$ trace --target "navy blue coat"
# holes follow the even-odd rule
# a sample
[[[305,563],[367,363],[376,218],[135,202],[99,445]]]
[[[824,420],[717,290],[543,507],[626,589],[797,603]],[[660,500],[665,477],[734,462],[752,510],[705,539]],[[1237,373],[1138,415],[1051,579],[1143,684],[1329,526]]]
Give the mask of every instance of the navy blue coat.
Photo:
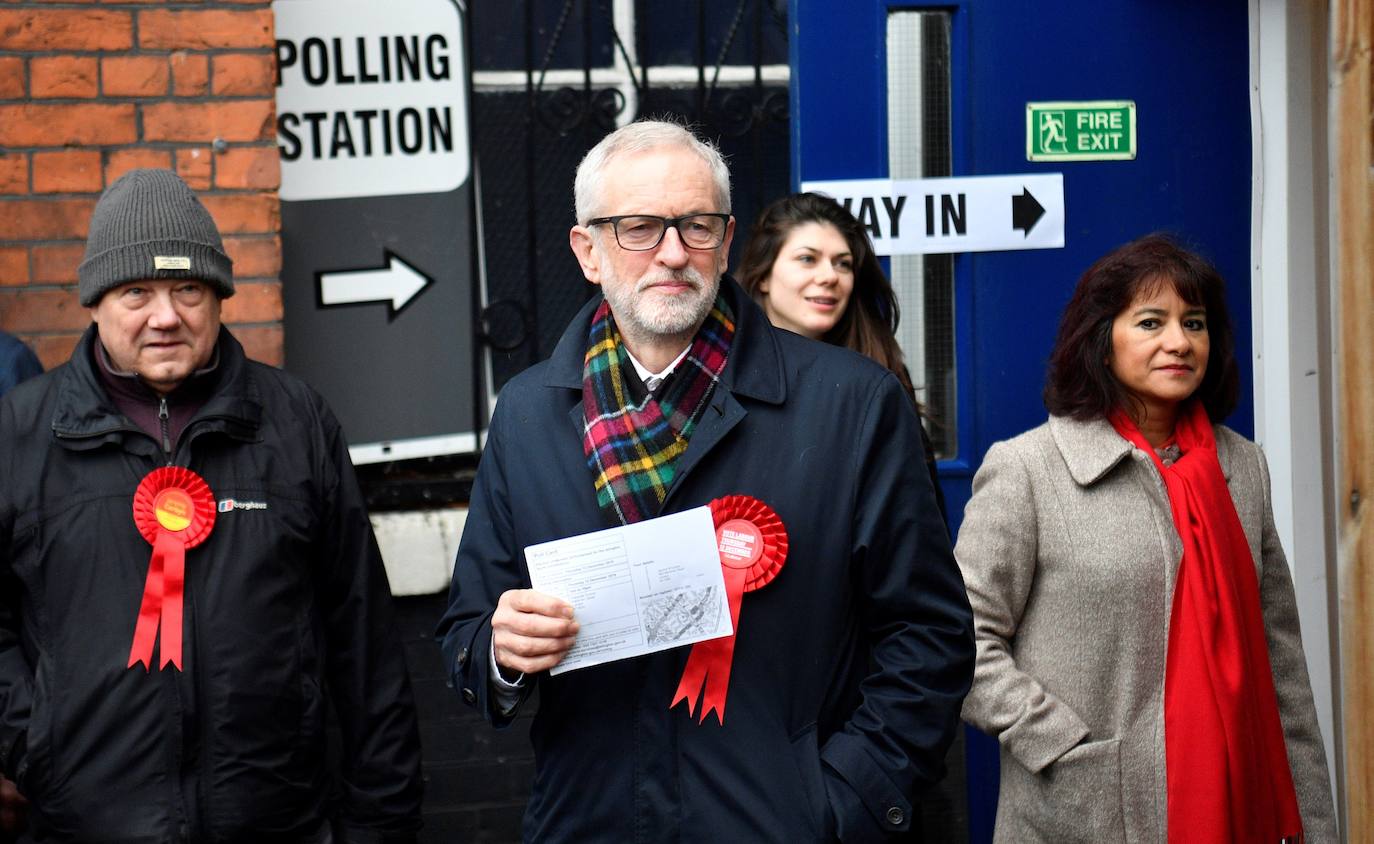
[[[893,375],[864,357],[774,328],[732,279],[721,285],[737,316],[737,332],[723,377],[682,458],[662,513],[681,512],[727,494],[754,495],[777,510],[790,536],[787,565],[772,583],[744,596],[724,723],[694,721],[683,706],[669,708],[690,647],[535,679],[541,697],[532,729],[537,771],[523,831],[530,841],[878,841],[911,828],[915,793],[938,779],[971,678],[974,654],[969,603],[932,493],[912,404]],[[504,590],[529,587],[524,547],[605,527],[580,439],[582,365],[590,318],[598,299],[580,311],[549,360],[519,375],[503,388],[480,466],[440,636],[456,687],[497,726],[510,722],[489,691],[490,617]]]

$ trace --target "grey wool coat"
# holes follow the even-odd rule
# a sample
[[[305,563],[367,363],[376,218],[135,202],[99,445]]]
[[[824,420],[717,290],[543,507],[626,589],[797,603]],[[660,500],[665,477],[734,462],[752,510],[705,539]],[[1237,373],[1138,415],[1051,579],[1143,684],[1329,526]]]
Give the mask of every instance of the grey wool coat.
[[[996,842],[1166,842],[1167,824],[1163,693],[1170,608],[1182,548],[1163,483],[1151,457],[1120,437],[1105,418],[1085,423],[1054,416],[1045,424],[991,448],[976,476],[955,551],[975,615],[977,658],[974,685],[962,708],[965,720],[1000,740],[1001,780],[995,835]],[[1292,579],[1273,524],[1267,466],[1259,447],[1224,426],[1215,428],[1220,463],[1256,563],[1262,611],[1287,749],[1308,842],[1337,840],[1326,762],[1302,650]]]

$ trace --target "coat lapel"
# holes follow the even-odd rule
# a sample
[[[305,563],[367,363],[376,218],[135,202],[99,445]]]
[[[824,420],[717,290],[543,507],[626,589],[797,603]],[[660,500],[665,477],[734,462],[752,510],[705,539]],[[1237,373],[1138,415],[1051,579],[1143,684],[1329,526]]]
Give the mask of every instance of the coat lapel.
[[[773,328],[762,311],[729,275],[722,278],[721,289],[736,316],[736,331],[728,362],[710,402],[710,406],[698,422],[686,450],[679,459],[677,474],[665,500],[665,505],[694,469],[748,414],[741,397],[779,405],[786,400],[786,385],[781,354]]]
[[[1081,486],[1091,486],[1103,477],[1130,453],[1131,445],[1119,435],[1105,418],[1081,421],[1067,417],[1051,416],[1049,420],[1049,429],[1074,481]]]
[[[684,479],[701,461],[748,413],[740,403],[723,385],[718,385],[711,398],[709,406],[698,421],[689,441],[687,449],[678,459],[675,478],[667,493],[665,500],[665,512],[667,501],[681,485]]]
[[[1231,439],[1221,433],[1221,426],[1214,424],[1213,428],[1219,461],[1223,475],[1229,486],[1232,477],[1234,460],[1236,456]]]
[[[1049,421],[1050,432],[1065,461],[1074,480],[1081,486],[1089,486],[1103,477],[1131,452],[1132,446],[1117,433],[1109,421],[1103,418],[1083,422],[1067,417],[1050,416]],[[1216,438],[1219,462],[1225,479],[1230,482],[1235,457],[1231,442],[1219,433]]]

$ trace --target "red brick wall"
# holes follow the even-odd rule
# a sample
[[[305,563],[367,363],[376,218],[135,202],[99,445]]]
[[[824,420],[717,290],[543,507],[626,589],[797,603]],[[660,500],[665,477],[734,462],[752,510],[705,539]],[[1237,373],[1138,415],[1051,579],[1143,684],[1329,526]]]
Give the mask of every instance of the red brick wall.
[[[252,357],[278,365],[282,362],[281,239],[278,197],[280,174],[274,124],[273,26],[269,3],[258,0],[208,0],[195,5],[67,0],[61,7],[35,2],[0,3],[0,327],[28,341],[48,368],[65,360],[90,316],[78,303],[75,283],[90,215],[100,192],[128,169],[145,166],[174,168],[201,196],[218,223],[234,265],[237,294],[225,302],[223,316]]]

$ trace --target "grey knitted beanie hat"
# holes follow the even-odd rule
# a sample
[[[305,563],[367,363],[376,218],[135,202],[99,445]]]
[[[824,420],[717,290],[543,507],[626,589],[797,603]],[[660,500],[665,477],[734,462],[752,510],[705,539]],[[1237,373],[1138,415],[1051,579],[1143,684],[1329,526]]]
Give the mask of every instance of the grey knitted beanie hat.
[[[221,237],[211,215],[186,184],[173,171],[161,169],[136,169],[125,174],[107,189],[97,203],[90,224],[84,261],[78,269],[81,306],[92,307],[109,289],[131,281],[165,279],[196,279],[208,283],[222,299],[233,295],[232,262],[225,253]]]

